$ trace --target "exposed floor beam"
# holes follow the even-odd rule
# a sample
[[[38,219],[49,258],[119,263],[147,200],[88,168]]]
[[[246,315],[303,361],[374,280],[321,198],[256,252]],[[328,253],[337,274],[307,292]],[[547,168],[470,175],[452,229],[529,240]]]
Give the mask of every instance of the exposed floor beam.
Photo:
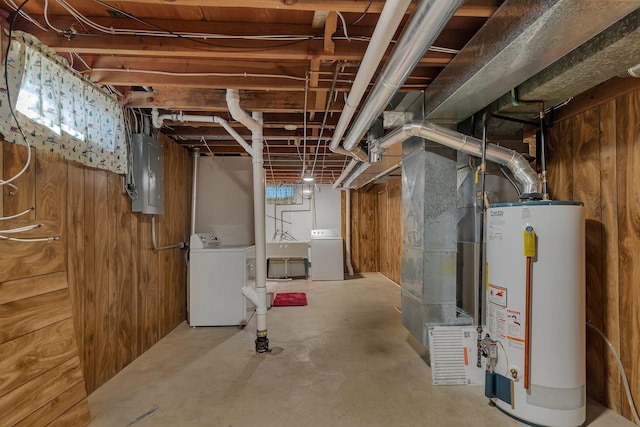
[[[226,47],[220,47],[193,42],[188,40],[171,38],[158,40],[157,38],[146,37],[102,35],[86,36],[74,36],[69,39],[52,31],[44,32],[29,24],[24,24],[23,29],[35,35],[46,45],[58,52],[87,54],[140,56],[205,58],[229,60],[229,59],[279,61],[284,60],[301,60],[308,61],[315,59],[326,61],[361,61],[368,43],[356,40],[349,42],[345,40],[336,40],[335,53],[331,54],[324,53],[323,40],[311,40],[285,46],[278,42],[257,40],[229,40],[225,42]],[[430,52],[419,62],[424,65],[445,66],[450,62],[452,55],[438,52]]]
[[[228,108],[225,97],[225,89],[184,88],[178,91],[171,87],[165,86],[153,86],[154,92],[131,91],[125,96],[124,105],[129,107],[140,108],[161,108],[177,110],[191,110],[227,112]],[[265,91],[242,91],[241,105],[246,111],[283,112],[293,111],[302,112],[304,108],[304,92],[287,92],[281,91],[276,94]],[[316,92],[310,92],[307,101],[307,110],[312,111],[324,111],[324,104],[320,109],[316,109]],[[332,106],[331,111],[336,112],[341,111],[344,105],[344,101],[340,99]]]
[[[369,2],[363,0],[359,1],[349,0],[299,0],[287,2],[280,0],[246,0],[242,1],[230,0],[129,0],[121,3],[144,4],[154,4],[163,5],[170,4],[176,6],[219,7],[246,8],[256,8],[286,10],[311,11],[322,10],[333,10],[343,12],[352,12],[361,13],[365,11]],[[456,12],[455,16],[478,17],[489,17],[497,8],[490,6],[463,5]],[[384,0],[373,0],[368,10],[368,13],[380,13],[384,5]],[[411,11],[413,7],[408,9]]]
[[[223,136],[225,137],[229,136],[225,129],[219,126],[217,127],[196,127],[199,123],[192,123],[193,127],[183,126],[181,128],[173,129],[168,128],[162,132],[169,135],[188,137],[198,137],[202,136],[207,137]],[[264,134],[265,138],[275,138],[284,139],[289,138],[291,139],[303,137],[303,132],[301,128],[295,131],[288,131],[284,129],[264,129]],[[235,128],[239,135],[246,139],[251,140],[251,133],[245,129],[239,128]],[[331,132],[324,130],[323,141],[331,138]],[[308,140],[317,140],[317,137],[312,137],[309,131]]]

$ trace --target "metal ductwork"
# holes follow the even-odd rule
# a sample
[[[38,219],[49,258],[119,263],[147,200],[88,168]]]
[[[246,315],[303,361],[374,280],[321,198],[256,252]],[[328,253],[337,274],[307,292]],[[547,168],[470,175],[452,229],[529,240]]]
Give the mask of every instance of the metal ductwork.
[[[627,77],[631,77],[640,78],[640,64],[638,64],[634,66],[626,70],[626,72],[621,76]]]
[[[401,142],[413,136],[426,139],[476,157],[482,157],[482,141],[472,137],[426,121],[413,121],[397,128],[378,140],[374,141],[372,151],[378,153],[382,153],[396,143]],[[525,158],[519,152],[492,144],[486,144],[486,159],[509,168],[515,178],[522,186],[522,198],[530,198],[537,199],[541,198],[541,182],[537,174],[531,167]]]
[[[464,48],[428,87],[425,93],[425,117],[432,121],[457,123],[472,115],[583,44],[638,8],[638,2],[625,0],[506,0],[502,5]],[[600,61],[595,61],[593,67],[601,67]],[[562,87],[572,86],[565,83]],[[572,66],[575,61],[567,65]]]
[[[423,0],[417,5],[396,46],[386,63],[373,88],[369,94],[359,114],[353,123],[343,145],[345,149],[351,152],[361,161],[368,161],[367,157],[363,150],[359,150],[358,144],[371,125],[383,111],[391,99],[406,80],[417,64],[431,46],[447,23],[461,4],[463,0]]]

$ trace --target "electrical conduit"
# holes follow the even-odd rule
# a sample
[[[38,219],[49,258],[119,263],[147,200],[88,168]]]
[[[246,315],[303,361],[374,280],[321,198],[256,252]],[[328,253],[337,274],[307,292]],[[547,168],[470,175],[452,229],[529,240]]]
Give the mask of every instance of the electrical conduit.
[[[371,125],[379,116],[416,66],[461,4],[463,0],[422,0],[413,11],[411,17],[393,51],[376,81],[357,117],[352,124],[343,144],[344,149],[351,152],[363,162],[369,159],[359,148],[358,144]]]
[[[192,152],[193,160],[192,188],[191,201],[191,217],[190,232],[190,236],[194,235],[196,232],[197,200],[198,166],[198,162],[200,150],[198,148],[194,148]]]
[[[346,217],[345,221],[346,231],[346,240],[345,244],[346,260],[347,268],[350,276],[354,276],[354,271],[351,262],[351,190],[346,188]]]
[[[403,18],[411,1],[407,0],[386,1],[365,53],[337,124],[330,145],[330,150],[337,153],[351,155],[351,153],[340,147],[341,140],[374,75],[376,70],[380,63],[386,50]]]
[[[351,172],[355,166],[359,163],[356,159],[352,159],[348,165],[345,168],[341,174],[336,180],[332,186],[333,189],[335,189],[339,186],[341,182],[345,180],[346,178]]]

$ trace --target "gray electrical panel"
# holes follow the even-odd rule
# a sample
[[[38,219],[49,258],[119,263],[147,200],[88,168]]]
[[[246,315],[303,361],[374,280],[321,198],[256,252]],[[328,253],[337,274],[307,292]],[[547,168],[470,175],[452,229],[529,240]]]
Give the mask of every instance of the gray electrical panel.
[[[163,161],[162,146],[159,141],[151,137],[141,134],[133,134],[131,147],[133,156],[133,173],[138,197],[132,201],[132,211],[147,214],[163,214]]]

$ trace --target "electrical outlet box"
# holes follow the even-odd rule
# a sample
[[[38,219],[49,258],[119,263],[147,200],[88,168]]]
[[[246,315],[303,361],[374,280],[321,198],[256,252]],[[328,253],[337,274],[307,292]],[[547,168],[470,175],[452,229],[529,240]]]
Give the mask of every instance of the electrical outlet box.
[[[138,197],[132,201],[132,211],[147,214],[163,214],[163,159],[162,144],[157,140],[151,137],[141,134],[133,134],[131,148],[133,156],[133,173]]]

